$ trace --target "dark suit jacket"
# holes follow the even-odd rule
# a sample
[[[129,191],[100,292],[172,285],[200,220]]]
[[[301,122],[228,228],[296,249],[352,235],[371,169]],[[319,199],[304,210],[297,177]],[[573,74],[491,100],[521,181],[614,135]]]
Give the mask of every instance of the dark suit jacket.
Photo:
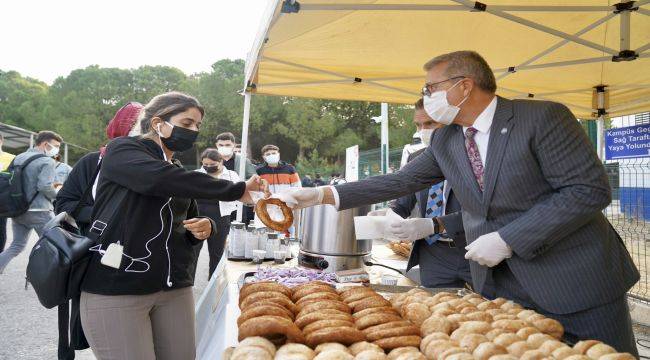
[[[427,150],[398,172],[337,186],[341,210],[389,200],[421,190],[445,178],[454,190],[463,210],[463,221],[468,244],[484,234],[496,231],[513,250],[513,257],[505,261],[522,287],[542,309],[559,314],[576,312],[608,303],[621,297],[639,278],[639,273],[620,238],[601,211],[611,202],[611,191],[604,168],[585,133],[571,112],[562,104],[547,101],[509,100],[499,97],[491,129],[484,177],[485,189],[481,192],[472,172],[466,152],[462,127],[458,125],[447,126],[435,132]],[[492,270],[472,261],[470,265],[475,289],[481,292]]]
[[[448,236],[454,240],[458,246],[464,247],[466,242],[462,219],[461,207],[453,192],[449,186],[446,186],[445,193],[446,204],[445,209],[445,214],[439,218],[443,223]],[[421,214],[425,214],[429,188],[427,188],[416,193],[404,196],[394,201],[391,205],[391,209],[397,214],[404,218],[409,217],[413,209],[417,206]],[[413,248],[408,261],[406,271],[419,264],[419,250],[424,240],[420,239],[413,244]]]

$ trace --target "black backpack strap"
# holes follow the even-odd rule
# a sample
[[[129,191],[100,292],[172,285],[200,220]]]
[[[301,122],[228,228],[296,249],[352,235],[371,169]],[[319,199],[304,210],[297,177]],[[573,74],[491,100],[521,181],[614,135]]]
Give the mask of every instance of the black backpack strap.
[[[126,197],[130,190],[123,187],[119,187],[115,194],[111,198],[111,199],[96,215],[88,231],[86,236],[91,239],[96,241],[103,233],[108,226],[108,222],[115,218],[115,216],[125,202]]]
[[[92,192],[93,187],[101,168],[101,160],[99,161],[90,181],[83,194],[79,200],[76,206],[70,214],[71,217],[76,219],[76,218],[83,207],[84,202],[86,201]]]
[[[14,165],[15,157],[10,166],[12,169],[16,166],[20,166],[21,170],[23,170],[33,161],[39,158],[47,157],[46,155],[42,154],[39,154],[32,156],[26,160],[26,161],[19,165]],[[38,189],[36,192],[30,200],[28,204],[30,206],[35,199],[38,195],[39,193]],[[20,181],[23,181],[22,177]]]

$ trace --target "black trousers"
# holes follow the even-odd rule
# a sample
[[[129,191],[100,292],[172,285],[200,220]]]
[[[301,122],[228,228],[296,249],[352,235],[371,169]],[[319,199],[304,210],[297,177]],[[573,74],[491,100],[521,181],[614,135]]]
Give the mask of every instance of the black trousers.
[[[206,216],[213,220],[216,224],[217,230],[216,236],[211,236],[207,239],[209,256],[209,272],[208,279],[210,279],[218,264],[224,252],[226,239],[229,233],[231,220],[229,213],[225,216],[221,216],[219,209],[218,204],[204,204],[199,201],[199,212],[201,216]],[[195,247],[197,256],[203,246],[203,242]]]
[[[7,218],[4,218],[0,217],[0,253],[4,250],[6,242],[6,228]]]
[[[603,341],[620,352],[628,352],[638,358],[638,353],[634,337],[629,309],[625,295],[609,303],[574,313],[564,314],[556,314],[546,311],[535,304],[516,278],[505,261],[492,268],[492,285],[489,290],[483,292],[484,296],[491,299],[501,297],[512,300],[527,308],[535,310],[539,313],[559,321],[565,328],[564,340],[571,343],[575,343],[581,340],[592,339]],[[572,296],[569,294],[557,294],[557,296]]]
[[[430,245],[424,241],[420,241],[413,246],[419,246],[420,281],[423,286],[431,288],[464,288],[467,284],[472,285],[472,280],[468,260],[464,258],[465,252],[464,245],[451,247],[449,243],[443,242],[436,242]]]

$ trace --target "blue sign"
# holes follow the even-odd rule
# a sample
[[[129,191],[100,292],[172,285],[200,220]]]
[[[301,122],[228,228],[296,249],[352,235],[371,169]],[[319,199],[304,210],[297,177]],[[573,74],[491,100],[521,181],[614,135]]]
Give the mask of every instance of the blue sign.
[[[650,157],[650,124],[640,125],[610,129],[605,131],[605,154],[607,160],[612,160],[630,158]]]

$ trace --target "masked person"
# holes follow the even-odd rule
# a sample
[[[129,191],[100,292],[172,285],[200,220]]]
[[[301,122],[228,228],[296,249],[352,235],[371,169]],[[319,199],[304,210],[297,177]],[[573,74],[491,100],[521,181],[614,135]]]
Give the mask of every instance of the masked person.
[[[570,342],[586,339],[596,339],[607,343],[618,350],[638,356],[626,296],[627,291],[639,280],[639,273],[621,239],[601,211],[611,203],[611,190],[605,170],[584,130],[566,106],[549,101],[509,100],[495,95],[497,85],[491,68],[480,55],[472,51],[459,51],[435,57],[424,65],[427,80],[423,90],[424,109],[431,118],[448,126],[434,132],[430,146],[400,171],[334,187],[293,190],[278,197],[297,208],[325,203],[334,205],[340,210],[381,202],[421,190],[445,179],[451,185],[462,207],[464,228],[468,245],[465,257],[469,259],[474,289],[489,298],[504,297],[559,321],[564,327],[564,338]],[[388,223],[390,230],[404,240],[418,239],[436,233],[433,219],[413,218]]]
[[[106,146],[102,146],[98,151],[84,155],[75,165],[63,185],[58,192],[54,204],[56,213],[66,212],[71,215],[81,201],[80,208],[74,219],[82,234],[86,235],[91,222],[94,201],[98,176],[97,170],[106,151]],[[75,355],[74,350],[82,350],[89,347],[81,325],[79,305],[80,294],[72,298],[69,313],[69,341],[67,328],[63,322],[67,322],[65,309],[59,309],[59,342],[58,347],[59,359],[74,359]],[[129,102],[120,108],[109,122],[106,128],[106,135],[109,140],[128,135],[135,136],[141,133],[137,121],[143,105],[136,102]],[[91,188],[90,193],[84,198],[87,188]]]
[[[56,190],[54,186],[55,172],[55,162],[52,158],[57,155],[62,142],[62,136],[50,131],[42,131],[37,134],[34,147],[16,156],[13,161],[13,165],[21,165],[31,158],[35,157],[22,171],[22,184],[26,198],[30,200],[29,209],[24,213],[12,219],[13,240],[10,246],[0,254],[0,273],[2,273],[10,261],[24,250],[32,230],[41,236],[45,225],[53,218],[53,201],[56,195]]]
[[[233,171],[239,174],[241,159],[242,161],[241,152],[239,146],[236,142],[235,136],[230,132],[224,132],[216,136],[215,143],[215,147],[223,159],[223,162],[226,169]],[[256,166],[251,162],[250,156],[245,159],[245,180],[256,174]],[[244,205],[243,210],[242,221],[247,225],[254,217],[254,211],[253,207]],[[232,212],[231,218],[235,218],[237,212]]]
[[[200,214],[208,217],[214,221],[216,225],[216,235],[208,238],[209,266],[209,274],[208,279],[212,276],[223,254],[226,239],[229,233],[231,219],[230,214],[236,210],[237,202],[207,200],[199,199],[197,203]],[[210,148],[202,152],[201,157],[202,167],[196,171],[207,174],[217,179],[227,180],[233,182],[239,182],[240,178],[236,172],[225,168],[222,156],[218,150]],[[203,246],[202,243],[198,245],[197,254]]]
[[[401,157],[400,168],[404,166],[409,160],[413,158],[413,154],[420,153],[429,145],[433,131],[441,125],[436,123],[428,116],[424,110],[423,100],[419,99],[415,104],[414,119],[414,123],[416,127],[416,131],[413,135],[413,142],[404,146]]]
[[[81,286],[81,321],[89,343],[97,359],[195,359],[194,304],[192,289],[196,266],[195,245],[216,234],[215,225],[209,218],[199,217],[195,198],[229,201],[239,200],[250,202],[249,190],[264,191],[263,183],[256,175],[247,182],[235,183],[185,169],[173,158],[174,153],[189,150],[197,138],[204,114],[203,108],[195,98],[178,92],[171,92],[154,97],[140,112],[141,137],[120,137],[110,142],[102,161],[90,232],[100,235]]]
[[[291,188],[301,188],[302,184],[299,176],[295,168],[291,164],[281,161],[279,148],[275,145],[270,144],[263,147],[262,146],[261,153],[265,163],[257,168],[257,174],[263,179],[267,181],[269,185],[269,189],[271,193],[280,193]],[[294,223],[298,222],[298,216],[294,216]],[[294,230],[293,226],[289,231],[290,235]],[[316,184],[316,179],[313,183]]]
[[[416,193],[399,198],[391,204],[390,210],[403,218],[413,217],[417,218],[432,219],[434,226],[435,233],[420,239],[414,240],[406,271],[419,264],[420,283],[425,287],[436,288],[464,288],[472,285],[469,261],[465,257],[465,249],[466,243],[460,203],[446,180],[435,184]],[[444,127],[431,119],[426,113],[422,99],[415,102],[414,121],[423,142],[430,143],[431,136],[436,129]],[[409,155],[408,163],[424,152],[425,147]],[[425,222],[425,226],[430,225]]]

